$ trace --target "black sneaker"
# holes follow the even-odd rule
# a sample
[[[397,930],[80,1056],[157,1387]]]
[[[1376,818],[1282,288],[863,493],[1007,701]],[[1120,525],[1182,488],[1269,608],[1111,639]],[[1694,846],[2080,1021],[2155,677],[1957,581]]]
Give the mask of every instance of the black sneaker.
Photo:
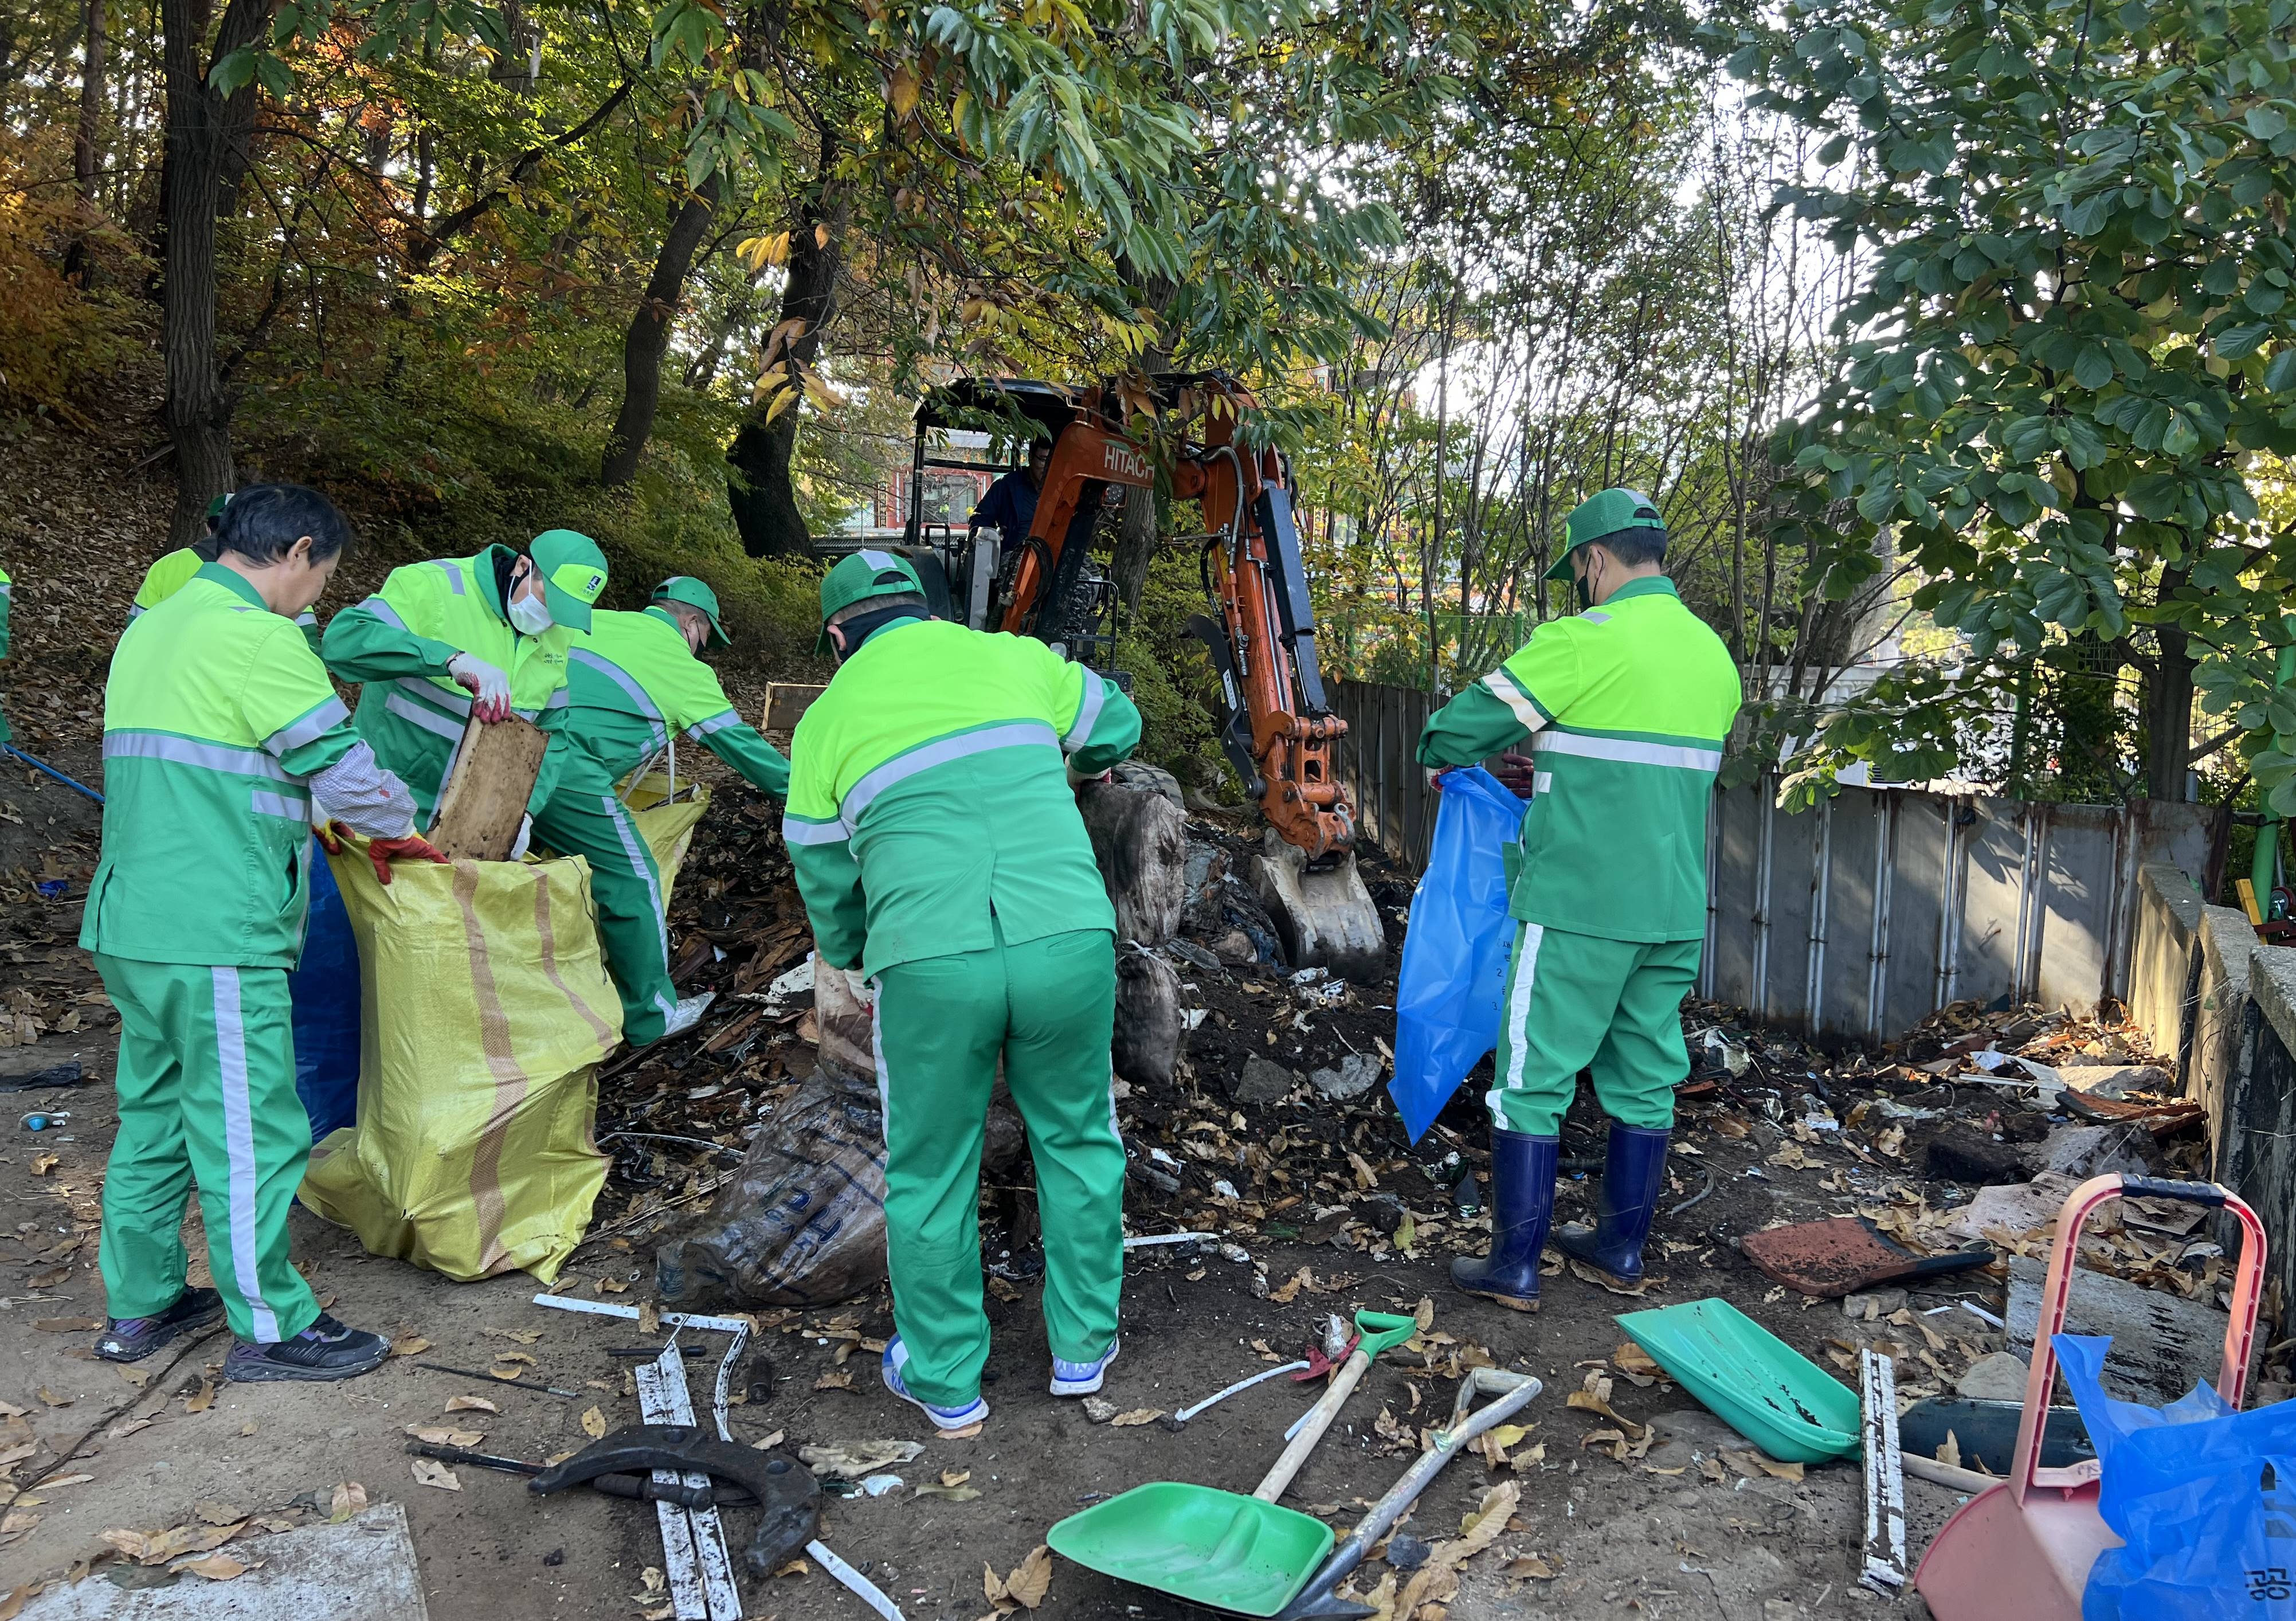
[[[139,1361],[186,1333],[209,1325],[224,1314],[219,1295],[213,1289],[187,1287],[174,1303],[157,1315],[124,1319],[107,1317],[106,1330],[94,1343],[94,1351],[99,1358],[123,1363]]]
[[[378,1334],[350,1329],[324,1311],[310,1326],[291,1339],[264,1344],[238,1341],[228,1354],[224,1365],[225,1379],[241,1383],[289,1380],[325,1381],[347,1379],[368,1373],[383,1363],[389,1354],[389,1342]]]

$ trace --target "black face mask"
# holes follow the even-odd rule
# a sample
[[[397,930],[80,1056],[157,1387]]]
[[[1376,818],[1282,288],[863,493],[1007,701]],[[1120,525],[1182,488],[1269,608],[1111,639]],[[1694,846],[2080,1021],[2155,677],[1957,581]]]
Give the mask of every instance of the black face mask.
[[[858,615],[840,622],[837,627],[844,641],[840,650],[833,638],[832,644],[838,663],[841,664],[856,651],[879,629],[899,619],[922,619],[927,616],[914,602]]]
[[[1592,609],[1595,605],[1590,578],[1585,572],[1573,576],[1573,590],[1579,610],[1585,611]]]

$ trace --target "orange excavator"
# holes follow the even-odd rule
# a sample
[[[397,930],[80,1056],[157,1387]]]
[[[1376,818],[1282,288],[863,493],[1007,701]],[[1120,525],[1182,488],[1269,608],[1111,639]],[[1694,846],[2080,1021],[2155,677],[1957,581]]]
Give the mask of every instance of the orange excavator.
[[[1349,978],[1376,978],[1384,949],[1379,916],[1356,866],[1354,807],[1332,768],[1332,751],[1349,728],[1331,709],[1316,656],[1315,620],[1293,514],[1294,489],[1282,456],[1242,443],[1237,430],[1256,399],[1234,381],[1211,373],[1152,378],[1170,496],[1199,502],[1205,531],[1195,538],[1211,614],[1192,618],[1185,629],[1206,644],[1223,693],[1218,733],[1225,751],[1268,823],[1256,885],[1295,967],[1320,966]],[[1103,518],[1120,505],[1123,489],[1153,487],[1158,469],[1126,430],[1128,411],[1115,389],[1074,389],[1018,380],[967,379],[932,392],[917,410],[905,549],[920,567],[938,613],[977,627],[1032,635],[1110,675],[1119,598],[1095,544]],[[1003,471],[1029,440],[1050,441],[1051,454],[1028,535],[971,529],[956,505],[969,506],[979,471]],[[966,478],[934,517],[934,474],[960,470]],[[1001,440],[1014,450],[1007,464],[963,454]]]

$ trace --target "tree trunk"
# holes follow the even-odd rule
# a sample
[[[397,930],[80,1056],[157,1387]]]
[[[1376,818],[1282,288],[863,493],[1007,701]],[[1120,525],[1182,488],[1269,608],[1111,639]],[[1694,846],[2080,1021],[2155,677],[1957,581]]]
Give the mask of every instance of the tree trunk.
[[[746,553],[751,556],[802,555],[809,552],[811,537],[795,500],[791,470],[799,423],[799,407],[791,406],[768,422],[766,405],[758,404],[748,412],[729,448],[729,502]],[[788,347],[791,358],[811,364],[818,353],[823,334],[837,313],[836,291],[849,210],[849,201],[829,176],[835,156],[834,144],[824,141],[816,183],[793,228],[781,319],[804,321],[804,333]]]
[[[165,240],[161,339],[167,384],[163,413],[176,456],[177,497],[170,522],[170,544],[189,546],[204,534],[204,512],[212,496],[232,489],[235,477],[230,436],[231,403],[221,380],[216,353],[217,211],[227,163],[234,151],[243,151],[253,120],[257,94],[251,83],[227,98],[216,95],[208,82],[209,65],[266,35],[275,0],[232,0],[217,32],[211,58],[201,61],[207,10],[201,0],[161,0],[165,84],[165,148],[161,211]]]
[[[2157,651],[2153,669],[2147,672],[2144,693],[2146,731],[2145,792],[2152,798],[2181,803],[2186,801],[2192,706],[2194,693],[2194,665],[2185,632],[2172,623],[2161,623],[2155,626]],[[2187,580],[2186,569],[2164,567],[2158,594],[2158,601],[2167,603]]]
[[[693,258],[712,217],[721,182],[713,173],[698,191],[688,196],[673,217],[641,303],[631,319],[624,345],[625,393],[607,442],[601,480],[608,488],[626,486],[633,479],[657,413],[660,394],[662,361],[679,309]]]
[[[80,99],[74,145],[74,167],[77,187],[90,216],[102,212],[100,195],[101,168],[98,145],[105,94],[107,45],[104,0],[85,0],[85,51]]]

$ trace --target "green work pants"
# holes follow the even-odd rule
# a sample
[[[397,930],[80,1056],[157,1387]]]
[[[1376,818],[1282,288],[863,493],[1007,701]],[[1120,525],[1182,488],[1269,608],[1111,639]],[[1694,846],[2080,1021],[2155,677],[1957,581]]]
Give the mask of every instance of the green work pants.
[[[212,1275],[234,1331],[242,1340],[266,1343],[291,1338],[311,1324],[320,1309],[309,1287],[291,1264],[287,1221],[310,1150],[310,1126],[297,1091],[287,970],[149,963],[97,954],[96,967],[122,1020],[116,1084],[119,1124],[103,1187],[99,1261],[111,1316],[122,1319],[156,1315],[174,1303],[185,1287],[186,1257],[179,1232],[190,1188],[198,1184]]]
[[[1534,923],[1520,923],[1503,997],[1493,1086],[1487,1098],[1494,1123],[1505,1130],[1554,1137],[1573,1096],[1578,1071],[1590,1068],[1597,1099],[1610,1118],[1637,1128],[1665,1130],[1673,1125],[1675,1088],[1688,1074],[1689,1060],[1679,1021],[1679,1005],[1694,983],[1702,944],[1698,940],[1639,944],[1562,931]]]
[[[676,999],[669,971],[665,896],[659,869],[629,811],[621,803],[605,767],[585,750],[569,748],[558,782],[535,818],[535,841],[562,856],[581,855],[591,869],[591,888],[606,964],[623,1003],[623,1036],[635,1048],[660,1039]]]
[[[1025,1123],[1035,1164],[1046,1262],[1044,1311],[1053,1355],[1078,1363],[1103,1355],[1116,1336],[1122,1274],[1121,1205],[1126,1160],[1115,1118],[1110,1055],[1115,992],[1112,935],[1095,929],[1008,945],[1000,930],[989,949],[894,964],[879,974],[874,1013],[877,1073],[888,1145],[886,1215],[895,1321],[910,1358],[903,1378],[910,1393],[933,1406],[962,1407],[978,1396],[989,1340],[977,1224],[980,1163],[988,1108],[1001,1052],[1006,1085]]]

